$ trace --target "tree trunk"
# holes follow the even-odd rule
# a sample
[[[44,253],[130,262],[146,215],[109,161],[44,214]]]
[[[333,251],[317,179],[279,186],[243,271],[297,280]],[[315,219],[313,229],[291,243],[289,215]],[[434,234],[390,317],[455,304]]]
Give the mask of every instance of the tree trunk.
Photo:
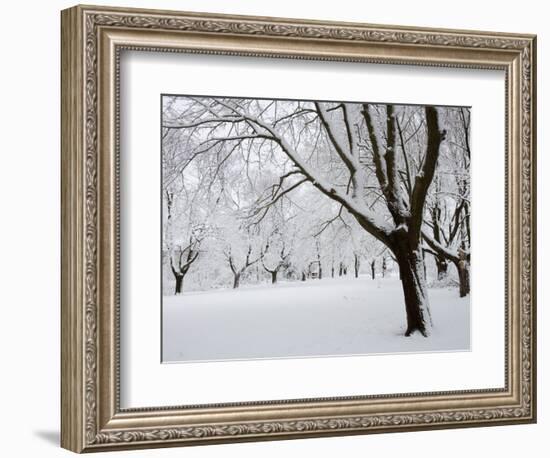
[[[241,273],[239,272],[234,274],[234,278],[233,287],[234,289],[239,288],[240,284],[240,279]]]
[[[397,246],[393,247],[393,251],[397,260],[399,266],[405,302],[407,321],[407,329],[404,336],[409,336],[415,332],[420,332],[423,336],[428,337],[431,330],[432,322],[430,314],[426,283],[424,271],[424,260],[420,246],[411,248],[405,235],[403,239],[398,241]]]
[[[179,274],[175,274],[176,283],[175,286],[175,293],[176,295],[181,294],[182,290],[184,275]]]
[[[446,259],[442,257],[436,256],[435,259],[437,271],[437,276],[438,280],[442,280],[445,279],[448,273],[448,263]]]
[[[318,278],[320,281],[322,278],[322,267],[320,261],[319,263]]]
[[[383,256],[382,263],[382,276],[384,279],[387,268],[386,258],[384,257]]]
[[[459,293],[460,297],[466,297],[470,292],[470,274],[469,270],[470,270],[469,262],[465,260],[461,260],[457,262],[456,261],[455,265],[457,269],[459,281]]]
[[[371,274],[373,281],[375,278],[375,261],[374,259],[371,263]]]
[[[303,270],[302,275],[302,281],[306,281],[306,274]]]
[[[354,268],[355,278],[358,278],[359,274],[360,264],[360,260],[358,255],[354,254]]]
[[[277,277],[278,271],[276,270],[272,270],[274,271],[270,271],[271,275],[271,280],[272,284],[278,283],[277,282]]]
[[[333,264],[331,267],[331,277],[334,278],[335,274],[335,269]]]

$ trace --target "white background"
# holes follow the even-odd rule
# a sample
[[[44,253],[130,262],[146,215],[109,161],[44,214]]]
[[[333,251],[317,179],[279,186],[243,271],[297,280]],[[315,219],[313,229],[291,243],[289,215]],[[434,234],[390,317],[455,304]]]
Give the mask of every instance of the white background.
[[[421,68],[343,63],[168,54],[163,55],[139,52],[123,56],[121,60],[121,169],[122,173],[121,302],[121,407],[138,407],[398,393],[444,391],[504,387],[504,381],[504,73],[458,69]],[[472,149],[477,153],[472,156],[472,264],[471,327],[472,347],[468,352],[436,352],[420,354],[314,358],[184,364],[159,364],[160,344],[160,295],[159,261],[160,209],[159,93],[182,93],[260,97],[457,105],[472,106]],[[492,186],[486,186],[487,173],[493,174]]]
[[[0,279],[2,376],[0,380],[0,420],[3,432],[2,456],[69,456],[69,452],[58,449],[59,398],[59,10],[72,4],[56,0],[47,2],[9,3],[3,6],[3,18],[1,30],[2,66],[0,90],[1,136],[0,197],[3,221],[0,227]],[[362,456],[409,456],[440,457],[443,450],[446,457],[478,456],[487,453],[498,457],[545,456],[550,428],[546,387],[548,337],[544,333],[550,329],[550,316],[545,310],[544,279],[548,269],[543,253],[548,244],[542,236],[548,217],[541,206],[548,193],[542,177],[550,165],[543,153],[549,146],[544,135],[539,135],[539,290],[539,424],[531,425],[321,439],[267,443],[255,443],[120,453],[129,456],[180,456],[209,457],[244,456]],[[539,132],[548,123],[547,116],[550,99],[543,81],[548,78],[548,60],[544,53],[546,41],[550,39],[544,1],[484,2],[464,0],[444,5],[440,2],[414,1],[371,2],[363,3],[352,0],[301,2],[281,0],[276,2],[204,0],[168,1],[119,1],[118,5],[181,9],[235,13],[428,26],[434,26],[538,33],[539,37]]]

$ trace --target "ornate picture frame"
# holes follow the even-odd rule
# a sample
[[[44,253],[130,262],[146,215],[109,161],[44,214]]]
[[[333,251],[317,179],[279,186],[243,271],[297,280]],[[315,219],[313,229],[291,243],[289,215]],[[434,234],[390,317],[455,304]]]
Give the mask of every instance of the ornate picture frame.
[[[61,446],[76,452],[83,452],[259,440],[265,440],[526,423],[536,422],[536,36],[529,35],[373,25],[86,6],[78,6],[62,11],[62,185],[62,250],[61,359],[62,363]],[[505,388],[370,396],[351,396],[240,403],[124,409],[120,406],[120,354],[118,177],[120,57],[122,50],[263,57],[495,70],[505,72],[506,220]]]

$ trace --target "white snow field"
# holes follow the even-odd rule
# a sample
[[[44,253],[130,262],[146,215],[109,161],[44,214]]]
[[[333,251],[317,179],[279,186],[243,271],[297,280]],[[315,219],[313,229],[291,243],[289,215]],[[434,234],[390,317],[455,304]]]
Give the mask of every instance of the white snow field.
[[[246,287],[232,289],[185,293],[178,296],[164,296],[163,301],[163,362],[189,362],[223,360],[311,357],[406,352],[463,351],[470,350],[470,297],[459,298],[457,288],[429,289],[429,295],[434,328],[429,339],[417,334],[410,337],[403,336],[406,328],[404,304],[400,281],[394,278],[373,280],[366,276],[358,278],[339,278]]]

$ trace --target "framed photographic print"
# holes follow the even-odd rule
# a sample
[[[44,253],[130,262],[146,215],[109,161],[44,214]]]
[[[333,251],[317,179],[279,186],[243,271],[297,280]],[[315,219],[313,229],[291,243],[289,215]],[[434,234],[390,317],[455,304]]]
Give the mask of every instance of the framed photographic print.
[[[536,37],[527,35],[83,6],[62,11],[62,447],[79,452],[534,422],[536,418],[535,231],[535,77]]]

